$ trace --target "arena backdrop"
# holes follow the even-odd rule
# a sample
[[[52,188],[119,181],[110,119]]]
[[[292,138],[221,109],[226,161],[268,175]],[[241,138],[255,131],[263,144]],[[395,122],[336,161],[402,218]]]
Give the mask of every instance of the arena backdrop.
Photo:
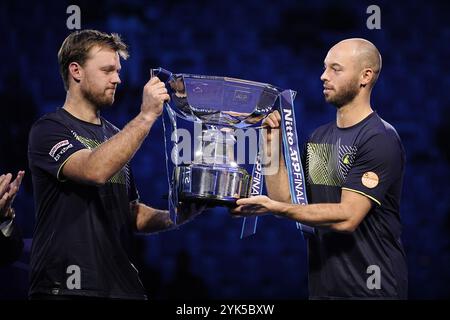
[[[301,1],[287,0],[195,1],[191,0],[151,1],[130,0],[62,1],[32,1],[16,0],[0,2],[0,105],[0,169],[2,173],[26,169],[25,179],[15,204],[17,219],[26,239],[25,250],[20,260],[11,266],[0,269],[0,299],[27,299],[29,252],[35,219],[31,180],[26,157],[28,135],[31,124],[42,115],[62,106],[66,94],[58,71],[57,52],[64,38],[73,30],[91,28],[120,34],[130,46],[130,59],[122,62],[121,81],[114,105],[102,114],[121,128],[139,112],[143,86],[148,80],[150,68],[162,67],[175,72],[227,76],[269,83],[299,92],[295,100],[297,124],[301,143],[318,126],[334,119],[336,110],[324,102],[320,78],[327,49],[344,38],[362,37],[372,41],[383,55],[383,69],[372,95],[372,106],[387,121],[395,126],[406,148],[407,164],[401,207],[403,226],[403,241],[407,254],[409,270],[409,298],[414,299],[450,298],[450,167],[450,116],[450,50],[449,3],[444,1]],[[151,299],[194,298],[230,299],[307,299],[307,259],[305,242],[292,222],[268,216],[260,220],[256,236],[240,241],[241,220],[231,218],[226,209],[215,208],[176,231],[138,237],[138,264],[144,284]],[[165,171],[162,121],[159,120],[131,163],[142,201],[157,208],[167,208],[167,180]]]

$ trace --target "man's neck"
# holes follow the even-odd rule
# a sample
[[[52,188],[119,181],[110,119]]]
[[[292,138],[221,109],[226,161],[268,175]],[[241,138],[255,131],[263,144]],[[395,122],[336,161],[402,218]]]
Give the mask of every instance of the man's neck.
[[[336,119],[336,123],[339,128],[345,128],[350,127],[358,123],[364,119],[373,112],[373,111],[370,105],[370,99],[359,99],[356,96],[355,99],[347,105],[343,106],[337,110]]]
[[[100,119],[99,114],[97,107],[85,99],[81,95],[70,93],[72,92],[68,91],[66,96],[66,100],[63,107],[65,110],[75,117],[86,122],[94,124],[102,124]]]

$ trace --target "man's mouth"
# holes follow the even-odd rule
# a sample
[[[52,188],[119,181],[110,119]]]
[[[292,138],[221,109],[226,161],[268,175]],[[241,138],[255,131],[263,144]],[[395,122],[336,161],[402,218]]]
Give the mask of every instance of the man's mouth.
[[[324,85],[323,88],[323,93],[327,93],[331,91],[332,90],[334,90],[333,87]]]

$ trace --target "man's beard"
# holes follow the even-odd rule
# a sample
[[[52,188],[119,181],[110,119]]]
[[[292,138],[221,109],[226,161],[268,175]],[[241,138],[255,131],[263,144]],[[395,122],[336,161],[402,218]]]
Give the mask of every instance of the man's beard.
[[[81,91],[85,99],[92,103],[94,105],[99,109],[110,106],[113,104],[114,100],[114,95],[110,96],[109,96],[105,90],[102,95],[94,92],[88,88],[87,89],[81,88]]]
[[[351,82],[347,85],[339,92],[335,91],[337,93],[333,96],[328,97],[325,97],[326,102],[327,102],[333,105],[338,109],[339,109],[344,106],[351,102],[357,95],[359,93],[359,89],[358,82],[357,80]]]

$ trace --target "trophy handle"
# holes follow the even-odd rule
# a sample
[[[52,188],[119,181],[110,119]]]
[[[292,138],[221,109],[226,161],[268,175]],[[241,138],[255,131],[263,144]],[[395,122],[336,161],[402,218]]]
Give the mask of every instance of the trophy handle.
[[[169,81],[172,76],[172,72],[169,71],[160,67],[158,68],[154,68],[150,69],[150,76],[151,78],[155,76],[159,78],[161,81],[165,83]]]

